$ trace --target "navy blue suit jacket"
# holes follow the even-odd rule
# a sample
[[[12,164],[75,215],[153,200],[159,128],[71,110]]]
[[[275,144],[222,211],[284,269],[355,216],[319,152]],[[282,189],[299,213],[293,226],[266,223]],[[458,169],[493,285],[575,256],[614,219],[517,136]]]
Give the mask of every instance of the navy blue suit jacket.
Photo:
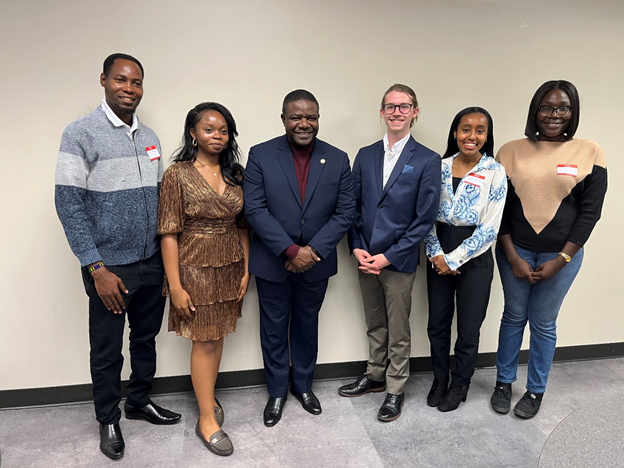
[[[356,212],[354,223],[349,232],[349,246],[351,251],[356,248],[363,249],[372,255],[383,253],[391,265],[385,268],[394,271],[411,273],[416,271],[419,259],[419,246],[430,231],[435,221],[439,207],[441,180],[441,159],[439,155],[410,137],[403,150],[384,188],[383,183],[383,171],[384,151],[383,140],[359,150],[354,163],[353,173],[356,201]]]
[[[352,223],[355,209],[353,183],[348,156],[342,151],[316,138],[312,153],[304,203],[301,202],[293,156],[286,136],[284,135],[250,148],[243,184],[245,215],[254,233],[252,239],[249,266],[250,273],[267,280],[277,282],[284,281],[290,273],[284,266],[288,258],[281,254],[293,243],[302,246],[310,245],[319,253],[323,260],[301,275],[307,281],[318,281],[337,274],[337,261],[336,246],[347,232]]]

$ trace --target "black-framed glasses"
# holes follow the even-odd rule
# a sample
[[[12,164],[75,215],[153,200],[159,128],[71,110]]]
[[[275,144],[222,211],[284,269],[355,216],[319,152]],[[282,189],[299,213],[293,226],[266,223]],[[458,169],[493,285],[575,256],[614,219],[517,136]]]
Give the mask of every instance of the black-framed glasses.
[[[414,104],[410,104],[404,103],[399,105],[391,104],[386,104],[383,106],[383,110],[385,114],[390,115],[394,113],[396,108],[398,108],[400,113],[402,114],[406,114],[410,112],[410,111]]]
[[[542,105],[544,106],[539,106],[539,111],[542,116],[546,117],[550,116],[553,112],[560,117],[566,117],[571,111],[571,106],[561,106],[557,108],[550,106]]]

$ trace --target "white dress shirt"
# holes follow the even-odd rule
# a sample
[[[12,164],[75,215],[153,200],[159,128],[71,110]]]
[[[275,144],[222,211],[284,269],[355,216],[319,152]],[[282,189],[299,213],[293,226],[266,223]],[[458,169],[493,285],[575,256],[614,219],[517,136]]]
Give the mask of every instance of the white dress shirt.
[[[390,148],[388,137],[387,133],[383,136],[384,152],[383,175],[383,186],[384,188],[405,146],[411,135],[409,133],[402,139],[398,141]]]

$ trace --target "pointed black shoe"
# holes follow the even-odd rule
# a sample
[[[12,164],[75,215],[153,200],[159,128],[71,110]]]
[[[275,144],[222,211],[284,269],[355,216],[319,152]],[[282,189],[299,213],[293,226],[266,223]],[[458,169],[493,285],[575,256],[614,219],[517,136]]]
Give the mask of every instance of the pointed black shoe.
[[[451,384],[448,390],[438,405],[438,410],[444,412],[448,412],[457,409],[461,402],[465,402],[467,398],[467,394],[469,389],[469,385],[459,385]]]
[[[125,445],[119,424],[100,424],[100,449],[102,453],[111,459],[115,460],[123,458]]]
[[[124,404],[124,411],[127,419],[136,419],[145,420],[153,424],[160,425],[170,425],[175,424],[180,421],[181,415],[161,407],[152,402],[141,408],[133,407],[126,402]]]
[[[433,407],[437,407],[440,402],[447,391],[450,379],[448,377],[445,379],[440,379],[434,378],[432,386],[427,396],[427,402],[428,406]]]
[[[400,417],[402,411],[402,407],[404,402],[404,393],[398,394],[394,394],[388,393],[383,404],[380,409],[377,416],[378,420],[384,422],[388,422],[393,421]]]
[[[318,399],[312,391],[308,392],[297,392],[291,388],[291,394],[295,396],[300,402],[303,408],[310,413],[314,415],[318,415],[321,414],[322,410],[320,403]]]
[[[270,427],[274,426],[278,423],[282,416],[283,408],[287,399],[286,395],[285,397],[273,398],[275,397],[270,397],[265,407],[263,415],[263,419],[265,426]]]
[[[382,392],[386,390],[386,380],[378,381],[373,380],[371,376],[366,374],[359,377],[352,383],[340,387],[338,391],[339,394],[344,397],[358,397],[371,392]]]

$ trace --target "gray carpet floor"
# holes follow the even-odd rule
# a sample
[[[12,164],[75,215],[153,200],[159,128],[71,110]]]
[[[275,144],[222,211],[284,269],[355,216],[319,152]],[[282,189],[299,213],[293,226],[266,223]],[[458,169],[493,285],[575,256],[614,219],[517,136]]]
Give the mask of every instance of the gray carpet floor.
[[[376,416],[385,394],[371,394],[352,399],[342,398],[336,392],[342,381],[315,382],[313,389],[321,402],[324,411],[319,417],[308,414],[292,396],[287,402],[282,420],[273,428],[266,428],[262,422],[262,412],[268,396],[264,388],[233,389],[218,392],[218,397],[225,410],[226,418],[223,428],[233,441],[236,450],[230,458],[217,457],[206,450],[194,432],[198,411],[193,394],[180,394],[154,397],[154,402],[183,414],[182,422],[174,426],[154,426],[145,422],[122,419],[121,426],[126,444],[126,451],[123,460],[112,462],[99,452],[98,426],[94,419],[92,403],[0,411],[0,447],[2,468],[139,467],[155,468],[228,467],[538,467],[541,455],[545,466],[591,468],[592,442],[585,435],[616,421],[623,421],[624,406],[617,402],[624,387],[624,358],[554,364],[541,410],[533,420],[522,420],[511,414],[500,415],[490,410],[489,401],[495,379],[495,368],[478,369],[473,379],[467,401],[454,412],[444,413],[427,406],[425,400],[432,378],[430,374],[414,374],[409,379],[402,416],[393,423],[378,423]],[[623,444],[613,444],[610,449],[600,446],[600,466],[624,466]],[[513,405],[525,391],[526,367],[521,367],[513,393]],[[573,455],[572,448],[590,457],[581,459]],[[596,416],[596,411],[609,414],[607,419]],[[595,404],[598,411],[581,410]]]

